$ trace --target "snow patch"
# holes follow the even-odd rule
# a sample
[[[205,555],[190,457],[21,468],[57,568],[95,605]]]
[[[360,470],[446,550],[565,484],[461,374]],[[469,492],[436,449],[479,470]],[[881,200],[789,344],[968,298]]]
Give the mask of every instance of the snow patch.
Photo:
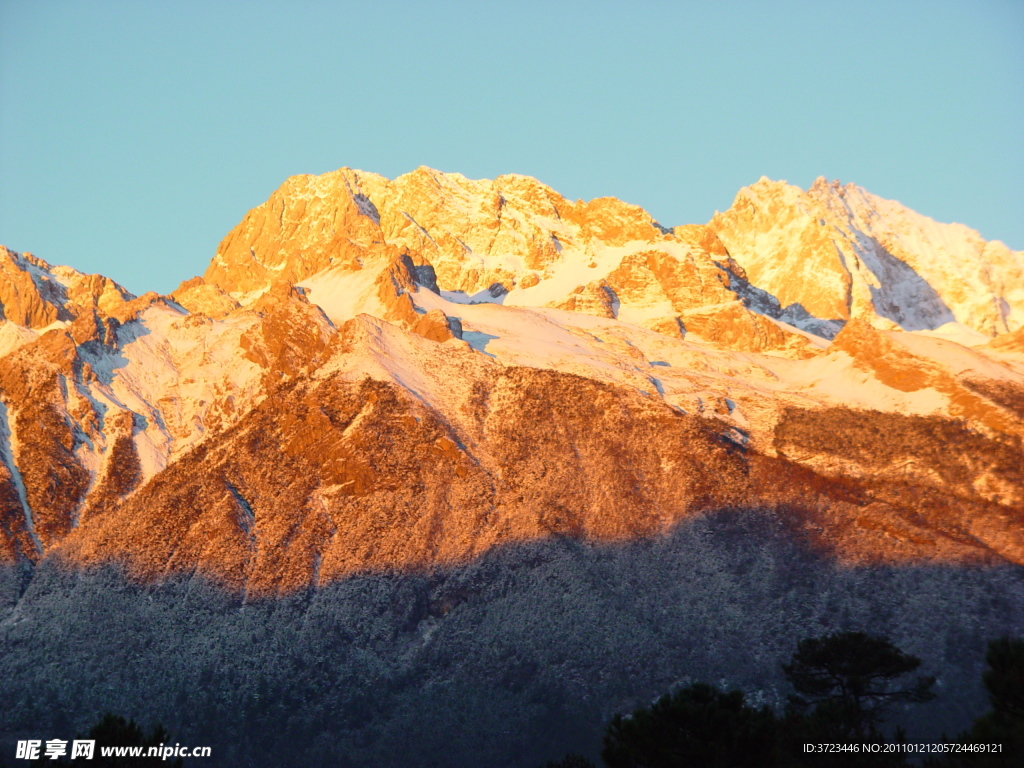
[[[9,321],[0,321],[0,357],[4,357],[38,338],[41,332],[26,328]]]
[[[378,287],[376,282],[388,263],[386,259],[370,260],[359,270],[354,271],[345,267],[330,267],[304,280],[296,285],[306,291],[306,296],[310,302],[318,305],[332,322],[337,326],[363,313],[380,317],[386,314],[387,310],[377,295]]]

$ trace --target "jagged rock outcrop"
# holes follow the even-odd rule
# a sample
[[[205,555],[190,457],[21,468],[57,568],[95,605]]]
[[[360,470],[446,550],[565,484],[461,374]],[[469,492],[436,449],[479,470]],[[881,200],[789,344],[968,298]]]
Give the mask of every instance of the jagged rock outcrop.
[[[834,321],[836,329],[849,318],[888,321],[907,331],[931,330],[953,322],[991,338],[1024,325],[1024,252],[1010,250],[1000,242],[985,242],[976,232],[960,224],[939,224],[892,201],[883,200],[854,185],[841,186],[819,177],[807,193],[789,184],[764,179],[739,191],[731,209],[716,215],[709,224],[735,261],[741,264],[751,284],[769,293],[798,320],[803,311],[818,319]]]
[[[134,297],[115,282],[101,275],[86,275],[65,266],[54,267],[30,253],[18,253],[0,245],[0,310],[3,320],[26,329],[40,330],[64,323],[69,323],[80,315],[98,311],[105,315],[111,314],[120,306]]]
[[[78,395],[67,390],[67,374],[82,370],[82,361],[72,335],[65,330],[53,330],[4,359],[0,369],[0,385],[7,411],[7,444],[8,471],[22,507],[20,526],[31,532],[38,546],[17,552],[19,557],[34,560],[46,549],[56,544],[71,530],[90,483],[89,474],[76,454],[76,429],[65,417],[68,410],[76,411],[82,422],[91,423],[97,415]]]
[[[170,295],[173,300],[192,314],[202,314],[212,318],[223,318],[241,306],[238,301],[232,298],[218,286],[204,282],[203,278],[197,276],[184,282]]]
[[[387,259],[406,258],[411,269],[430,268],[438,290],[525,306],[548,306],[624,319],[654,328],[678,327],[675,317],[688,309],[721,306],[725,318],[743,316],[727,270],[719,262],[729,263],[726,250],[713,231],[705,227],[679,227],[677,233],[664,229],[640,208],[609,198],[573,203],[531,178],[507,175],[492,181],[475,181],[422,168],[392,181],[346,168],[320,177],[292,177],[264,204],[254,209],[222,243],[205,276],[204,285],[215,286],[245,303],[276,282],[358,282],[358,273]],[[784,350],[803,343],[783,329],[762,324],[755,333],[736,331],[709,340],[755,350]],[[181,295],[194,296],[199,286],[191,285]]]

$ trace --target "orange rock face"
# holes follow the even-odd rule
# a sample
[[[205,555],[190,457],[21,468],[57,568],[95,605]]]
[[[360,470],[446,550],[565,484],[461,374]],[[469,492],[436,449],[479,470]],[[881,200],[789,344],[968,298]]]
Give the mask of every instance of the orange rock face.
[[[700,512],[746,505],[782,507],[824,547],[845,559],[987,561],[994,557],[1022,563],[1024,552],[1016,528],[1022,520],[1019,448],[967,435],[1017,493],[1011,507],[989,502],[971,488],[967,466],[943,459],[930,448],[931,430],[950,429],[943,421],[896,420],[906,440],[871,453],[869,431],[882,421],[852,411],[842,412],[846,427],[863,433],[854,445],[838,439],[830,414],[793,413],[781,423],[775,441],[788,454],[812,449],[817,456],[848,456],[884,476],[883,485],[804,470],[798,464],[738,450],[701,417],[683,415],[624,390],[565,375],[526,369],[510,369],[477,381],[457,406],[464,418],[455,426],[393,386],[367,378],[357,385],[335,376],[281,389],[227,431],[175,463],[129,499],[81,525],[65,542],[65,555],[80,563],[122,562],[143,580],[177,569],[196,570],[251,595],[290,591],[362,571],[461,563],[500,544],[566,535],[608,541],[655,535]],[[885,475],[899,461],[912,461],[926,476]],[[942,479],[927,478],[928,468],[942,472]]]
[[[4,319],[29,328],[43,328],[59,320],[71,320],[71,314],[64,309],[61,287],[55,281],[35,280],[32,269],[34,265],[29,259],[4,248],[0,253],[0,301],[2,303]]]
[[[66,267],[51,268],[47,263],[27,253],[20,254],[0,246],[0,306],[5,320],[27,328],[40,329],[61,321],[70,322],[82,312],[97,309],[107,315],[133,296],[109,279],[100,275],[84,275]]]

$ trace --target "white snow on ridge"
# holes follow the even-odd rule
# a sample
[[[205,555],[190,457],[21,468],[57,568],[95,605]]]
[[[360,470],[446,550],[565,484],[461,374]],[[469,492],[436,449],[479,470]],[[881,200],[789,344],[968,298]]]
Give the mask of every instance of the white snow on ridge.
[[[118,331],[120,352],[97,355],[84,349],[80,352],[99,378],[87,386],[87,393],[105,411],[130,411],[143,416],[145,427],[135,431],[134,438],[144,476],[148,477],[163,469],[168,460],[202,438],[206,430],[206,419],[213,418],[218,423],[224,412],[252,405],[262,368],[244,357],[239,339],[257,320],[252,317],[236,317],[228,320],[196,322],[188,315],[167,306],[153,305]]]
[[[929,415],[945,410],[949,404],[948,396],[930,387],[910,392],[888,387],[870,372],[856,365],[854,359],[844,352],[832,352],[807,360],[796,361],[773,358],[773,372],[779,376],[779,389],[783,391],[801,392],[823,404],[845,406],[860,409],[919,415]]]
[[[877,262],[875,243],[886,247],[900,262],[890,265],[871,263],[871,269],[881,282],[877,288],[883,302],[900,307],[904,319],[899,322],[907,330],[938,329],[941,319],[972,327],[990,315],[994,297],[1004,296],[1001,318],[1010,331],[1024,324],[1024,252],[1011,250],[998,241],[986,242],[975,230],[958,223],[940,223],[897,202],[879,197],[853,184],[849,184],[839,190],[829,185],[811,188],[828,208],[837,214],[841,209],[848,217],[840,225],[857,249],[858,255],[870,262]]]
[[[957,322],[951,322],[931,330],[923,330],[912,332],[918,335],[948,340],[965,347],[973,347],[982,346],[990,342],[991,338]]]
[[[960,224],[941,224],[896,202],[877,197],[852,184],[844,186],[818,179],[806,193],[794,186],[764,179],[738,193],[736,204],[711,222],[734,258],[745,269],[753,285],[773,295],[785,306],[799,303],[820,319],[863,318],[876,325],[885,318],[907,331],[937,330],[956,323],[990,338],[1024,325],[1024,251],[1012,251],[997,241],[985,242],[978,233]]]
[[[439,293],[445,300],[453,304],[467,305],[472,304],[486,303],[503,304],[508,294],[503,292],[496,296],[492,295],[488,288],[471,295],[467,295],[464,291],[449,291],[443,290]]]
[[[563,300],[572,294],[575,288],[606,278],[621,265],[624,258],[638,252],[654,250],[663,251],[677,259],[684,259],[688,252],[687,247],[680,243],[669,241],[654,244],[644,241],[635,241],[619,246],[592,245],[585,250],[575,247],[566,247],[561,250],[559,259],[540,274],[540,282],[528,288],[512,288],[504,302],[507,306],[541,307]]]
[[[21,347],[35,340],[41,333],[9,321],[0,321],[0,358],[1,358],[15,351]]]
[[[946,338],[919,333],[884,332],[886,336],[917,356],[935,361],[954,375],[972,374],[987,378],[1002,380],[1020,380],[1019,376],[1015,374],[1007,367],[978,351]]]
[[[588,365],[600,366],[609,364],[606,353],[583,342],[580,337],[536,310],[490,304],[453,304],[442,297],[422,289],[413,296],[415,304],[425,310],[440,309],[450,316],[460,318],[464,332],[480,334],[489,339],[484,350],[505,364],[542,368],[559,369],[586,360]]]
[[[0,401],[0,458],[6,465],[24,513],[26,529],[38,553],[43,553],[43,547],[35,530],[32,510],[28,502],[27,491],[22,476],[14,458],[18,451],[18,441],[9,416],[6,404]]]
[[[386,309],[378,297],[376,282],[388,261],[383,259],[365,264],[362,269],[354,271],[344,267],[330,267],[296,284],[305,290],[307,299],[312,303],[317,304],[336,326],[362,313],[380,317],[386,314]]]

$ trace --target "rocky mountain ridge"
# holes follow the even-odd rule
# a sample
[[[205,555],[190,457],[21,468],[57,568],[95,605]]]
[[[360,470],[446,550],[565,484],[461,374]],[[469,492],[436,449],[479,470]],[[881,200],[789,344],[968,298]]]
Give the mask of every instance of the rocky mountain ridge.
[[[0,360],[4,432],[4,557],[29,565],[52,549],[82,564],[105,558],[145,561],[144,527],[181,491],[192,501],[173,504],[185,517],[167,538],[159,563],[139,566],[149,579],[176,567],[205,568],[244,589],[243,578],[295,588],[332,572],[324,537],[348,564],[338,574],[374,565],[421,565],[474,556],[497,543],[572,531],[600,539],[653,532],[700,509],[780,503],[770,480],[749,480],[759,462],[790,462],[764,470],[767,478],[785,476],[792,461],[832,480],[872,486],[872,471],[849,459],[779,451],[779,425],[795,412],[818,414],[843,406],[892,418],[952,419],[995,455],[1021,449],[1024,364],[1014,344],[1024,322],[1024,254],[982,240],[961,225],[941,225],[853,187],[817,181],[808,193],[763,178],[708,224],[665,228],[637,207],[612,199],[572,203],[533,179],[516,175],[480,182],[423,168],[394,180],[351,170],[290,179],[225,238],[204,277],[187,281],[171,295],[134,297],[109,280],[3,250],[6,354]],[[1024,505],[1019,473],[978,458],[952,488],[934,466],[907,458],[903,474],[928,487],[944,487],[993,511],[975,513],[971,524],[985,528],[954,557],[997,556],[1021,563],[1015,527]],[[588,479],[612,472],[595,501],[560,500],[566,483],[540,467],[525,485],[507,485],[523,459],[507,455],[513,436],[547,431],[584,391],[613,400],[567,441],[551,443],[546,460]],[[407,533],[420,555],[350,554],[361,534],[338,522],[357,498],[370,531],[393,531],[379,511],[410,492],[410,510],[437,492]],[[277,434],[307,466],[299,474],[241,480],[205,457],[227,452],[236,461],[252,450],[239,433]],[[930,556],[898,535],[895,542],[834,545],[855,558]],[[381,398],[406,427],[372,460],[367,458],[388,430],[371,403]],[[693,491],[676,469],[684,455],[691,475],[734,473],[715,490]],[[580,453],[580,440],[595,440],[630,472],[599,468]],[[916,513],[878,507],[872,527],[900,529]],[[269,535],[274,528],[313,531],[310,514],[327,526],[309,540]],[[664,481],[674,498],[644,495],[622,508],[619,500]],[[272,572],[295,546],[302,576]],[[274,522],[282,493],[295,499],[291,522]],[[341,398],[347,417],[301,404]],[[650,468],[641,456],[649,439],[666,452]],[[673,444],[669,423],[688,424],[689,443]],[[824,507],[843,508],[841,490],[826,489]],[[916,524],[932,540],[957,528]],[[649,420],[652,438],[622,437]],[[434,468],[421,481],[405,484],[425,462]],[[538,411],[522,399],[524,388],[546,405]],[[408,465],[383,471],[398,450]],[[494,429],[496,421],[516,424],[517,434]],[[204,544],[194,551],[179,545],[194,536]],[[609,415],[623,408],[631,415],[620,424]],[[466,500],[449,496],[468,482]]]

